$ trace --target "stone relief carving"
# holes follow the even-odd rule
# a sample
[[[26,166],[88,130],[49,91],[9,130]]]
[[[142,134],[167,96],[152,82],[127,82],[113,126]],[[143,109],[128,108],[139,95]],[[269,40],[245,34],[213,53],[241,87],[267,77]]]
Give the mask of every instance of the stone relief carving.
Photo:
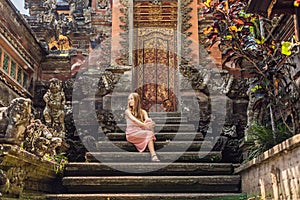
[[[78,1],[72,0],[68,0],[68,2],[70,6],[70,13],[75,20],[80,20],[80,21],[84,19],[84,13],[85,11],[83,10],[88,10],[89,2],[89,0],[76,0]]]
[[[247,92],[249,99],[247,110],[247,118],[248,116],[247,123],[247,128],[249,128],[252,124],[257,123],[262,123],[264,116],[265,109],[266,107],[264,106],[265,102],[264,101],[265,97],[263,92],[260,87],[253,82],[252,85],[251,83]]]
[[[96,3],[97,10],[98,9],[106,9],[108,6],[108,1],[106,0],[97,0]]]
[[[23,191],[25,183],[26,174],[25,170],[24,170],[20,167],[12,167],[7,171],[6,175],[9,181],[9,187],[8,192],[9,194],[20,195]]]
[[[192,0],[185,0],[180,2],[180,13],[182,13],[181,25],[183,33],[182,36],[182,49],[181,47],[182,55],[183,59],[180,60],[180,63],[183,64],[188,64],[192,60],[191,53],[192,49],[191,51],[190,45],[192,42],[189,38],[189,37],[192,33],[189,30],[189,29],[192,25],[190,22],[191,17],[192,17],[190,13],[191,12],[193,8],[189,7],[192,2]]]
[[[14,142],[16,143],[20,143],[24,138],[24,133],[30,121],[31,117],[31,100],[29,99],[24,98],[20,97],[12,100],[11,104],[7,107],[0,108],[0,136],[7,138],[5,139],[10,139]]]
[[[65,100],[65,95],[62,88],[62,82],[56,78],[52,78],[50,81],[50,85],[48,90],[44,96],[43,97],[44,100],[46,104],[46,106],[43,113],[44,117],[47,127],[52,128],[54,137],[58,137],[63,138],[65,137],[65,133],[64,116],[65,116],[64,109],[66,98]]]
[[[93,49],[97,48],[101,48],[101,46],[100,46],[103,40],[107,37],[106,34],[102,33],[98,33],[96,36],[90,39],[91,48]]]
[[[120,40],[120,44],[122,47],[119,51],[122,56],[117,62],[120,65],[129,65],[129,59],[127,55],[127,53],[129,50],[129,39],[128,41],[129,35],[129,8],[130,4],[128,0],[120,0],[121,5],[120,12],[123,14],[119,16],[119,18],[122,23],[121,25],[120,23],[120,28],[124,31],[120,33],[122,40],[121,42]]]
[[[58,137],[54,137],[53,135],[47,127],[38,119],[35,120],[32,120],[30,124],[27,128],[25,134],[25,139],[23,147],[26,151],[30,152],[38,156],[42,157],[46,154],[50,155],[51,157],[56,155],[57,153],[56,149],[62,145],[62,138]]]
[[[181,65],[180,68],[180,73],[190,81],[193,88],[193,89],[203,91],[208,85],[210,89],[210,92],[216,92],[224,94],[227,94],[230,90],[234,79],[233,75],[232,75],[225,71],[221,71],[217,70],[204,68],[199,66],[198,67],[189,65]]]
[[[56,5],[57,1],[55,0],[47,0],[43,3],[43,7],[50,12],[56,9]]]
[[[0,197],[1,197],[3,193],[7,193],[9,188],[9,180],[6,175],[3,171],[3,170],[0,169]]]
[[[228,126],[224,126],[222,132],[223,135],[226,136],[234,138],[238,137],[237,136],[236,125],[226,125]]]
[[[71,48],[71,44],[69,39],[68,37],[63,35],[59,35],[58,39],[57,40],[53,38],[53,39],[48,45],[50,50],[61,50],[61,51],[65,50],[69,50]]]
[[[47,154],[52,157],[56,155],[58,148],[62,146],[63,140],[59,137],[55,137],[56,131],[52,132],[38,119],[35,120],[32,113],[32,100],[20,97],[12,100],[8,107],[4,107],[0,108],[0,137],[2,145],[0,145],[0,154],[1,158],[0,161],[1,165],[0,170],[0,200],[2,194],[7,194],[10,196],[19,197],[22,193],[25,187],[25,183],[28,179],[28,175],[36,173],[38,170],[34,167],[29,167],[30,159],[29,157],[35,157],[33,160],[37,160],[36,156],[42,157]],[[51,165],[49,171],[53,169]],[[13,144],[4,144],[7,142]],[[27,162],[25,166],[23,162]],[[41,174],[37,174],[42,176]]]
[[[249,82],[248,84],[247,80],[240,78],[234,78],[231,85],[230,90],[227,94],[229,98],[240,98],[247,99],[248,97],[247,93],[249,85]]]
[[[92,20],[91,11],[90,9],[83,9],[83,13],[84,19],[85,24],[89,24],[91,21]]]
[[[56,0],[46,0],[43,4],[44,10],[46,10],[42,13],[41,13],[40,17],[42,17],[44,23],[45,22],[50,23],[54,23],[55,19],[55,15],[54,15],[56,7],[56,2],[57,4]]]
[[[220,87],[219,88],[223,94],[226,94],[230,92],[231,87],[234,80],[234,79],[233,75],[229,74],[226,70],[224,73],[223,71],[222,79],[222,83]]]
[[[59,15],[57,22],[58,33],[64,35],[65,35],[69,34],[71,30],[70,31],[71,24],[70,22],[64,13],[63,13]]]
[[[24,149],[39,156],[44,156],[46,153],[52,156],[56,155],[56,149],[62,145],[62,137],[58,137],[61,133],[56,131],[52,129],[49,130],[40,120],[34,120],[33,116],[31,112],[31,105],[32,103],[30,99],[20,97],[12,100],[11,104],[7,107],[0,108],[0,137],[3,138],[10,143],[18,144],[19,145],[23,145]]]

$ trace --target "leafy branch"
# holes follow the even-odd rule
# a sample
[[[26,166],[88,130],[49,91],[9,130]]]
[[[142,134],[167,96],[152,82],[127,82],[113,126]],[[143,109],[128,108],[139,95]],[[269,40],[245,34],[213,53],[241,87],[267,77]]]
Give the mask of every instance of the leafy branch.
[[[260,86],[260,92],[264,94],[265,105],[270,109],[265,109],[266,115],[265,120],[261,122],[274,127],[280,123],[284,123],[293,134],[299,133],[299,82],[297,85],[295,74],[292,75],[291,71],[295,71],[296,66],[293,59],[299,52],[299,43],[295,38],[291,36],[288,42],[274,36],[274,30],[281,24],[282,16],[278,16],[271,19],[264,18],[256,14],[246,13],[247,7],[247,0],[223,0],[215,1],[207,0],[203,3],[201,13],[204,16],[209,16],[214,19],[211,24],[203,29],[202,32],[205,37],[203,42],[208,48],[218,43],[223,57],[222,68],[229,70],[232,68],[237,68],[244,72],[244,76],[254,81],[251,87]]]

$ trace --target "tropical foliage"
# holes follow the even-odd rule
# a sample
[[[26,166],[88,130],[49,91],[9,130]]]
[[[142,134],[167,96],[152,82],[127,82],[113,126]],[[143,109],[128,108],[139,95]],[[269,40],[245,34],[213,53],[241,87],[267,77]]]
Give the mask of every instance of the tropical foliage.
[[[250,160],[255,157],[256,157],[277,144],[287,139],[292,135],[285,125],[283,124],[278,124],[274,133],[271,127],[269,127],[256,124],[254,124],[249,128],[248,133],[248,140],[251,145],[249,145],[247,150],[249,153],[248,157],[244,160],[246,161]]]
[[[284,38],[279,34],[274,31],[280,27],[281,21],[289,18],[285,16],[277,16],[267,19],[261,16],[251,13],[247,13],[247,0],[206,0],[200,8],[203,16],[208,16],[213,21],[209,26],[203,29],[204,39],[202,43],[206,44],[207,48],[217,44],[222,53],[223,61],[222,65],[223,69],[229,69],[236,68],[240,69],[243,77],[248,79],[250,83],[249,94],[249,103],[252,107],[251,110],[258,113],[252,115],[252,123],[248,122],[247,135],[246,139],[251,144],[248,150],[249,154],[245,161],[254,158],[270,148],[295,134],[300,133],[300,106],[299,101],[300,87],[300,77],[295,60],[299,52],[299,43],[293,35]],[[299,1],[295,2],[294,6],[298,6]]]
[[[247,0],[225,0],[215,1],[207,0],[201,7],[203,16],[212,16],[213,22],[202,31],[205,36],[205,43],[208,48],[216,44],[218,44],[223,56],[223,61],[222,65],[224,69],[239,68],[245,77],[252,81],[250,90],[256,99],[255,95],[264,96],[256,106],[260,106],[263,110],[263,119],[255,121],[260,125],[267,127],[271,127],[272,132],[275,133],[278,124],[284,124],[291,133],[295,134],[299,133],[299,115],[300,111],[299,100],[299,85],[295,80],[299,77],[295,73],[296,66],[293,60],[298,53],[299,49],[299,44],[293,36],[289,37],[284,41],[280,38],[274,35],[274,30],[278,27],[284,16],[276,16],[271,19],[264,18],[255,14],[246,13],[247,5]]]

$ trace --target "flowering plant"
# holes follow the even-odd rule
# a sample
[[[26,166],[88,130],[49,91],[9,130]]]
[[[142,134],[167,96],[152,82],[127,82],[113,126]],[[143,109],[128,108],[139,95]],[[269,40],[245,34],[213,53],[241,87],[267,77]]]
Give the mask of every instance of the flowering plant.
[[[283,122],[294,135],[300,131],[300,114],[299,97],[300,75],[297,75],[297,66],[294,60],[297,56],[299,51],[299,43],[294,36],[284,37],[273,30],[278,30],[280,26],[284,26],[283,20],[287,20],[289,17],[277,16],[270,19],[251,13],[247,13],[248,0],[225,0],[215,1],[207,0],[200,6],[202,15],[212,22],[202,30],[202,34],[205,36],[202,42],[207,48],[217,44],[222,53],[222,68],[229,70],[233,68],[241,70],[242,77],[254,79],[255,83],[253,87],[259,87],[259,93],[264,95],[264,104],[258,104],[256,105],[264,105],[269,109],[264,109],[264,120],[261,121],[262,125],[271,124],[274,132],[276,129],[276,123]],[[300,0],[295,1],[299,4]]]

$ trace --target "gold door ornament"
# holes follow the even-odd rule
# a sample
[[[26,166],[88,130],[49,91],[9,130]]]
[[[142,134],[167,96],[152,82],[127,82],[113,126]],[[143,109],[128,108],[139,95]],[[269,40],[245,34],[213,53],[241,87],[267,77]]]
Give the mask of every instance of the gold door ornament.
[[[177,110],[178,78],[178,73],[176,49],[177,44],[176,41],[176,32],[174,29],[164,28],[139,28],[136,32],[138,40],[136,45],[135,58],[134,79],[135,87],[140,94],[143,100],[142,104],[144,108],[149,111],[165,111],[169,112]]]

